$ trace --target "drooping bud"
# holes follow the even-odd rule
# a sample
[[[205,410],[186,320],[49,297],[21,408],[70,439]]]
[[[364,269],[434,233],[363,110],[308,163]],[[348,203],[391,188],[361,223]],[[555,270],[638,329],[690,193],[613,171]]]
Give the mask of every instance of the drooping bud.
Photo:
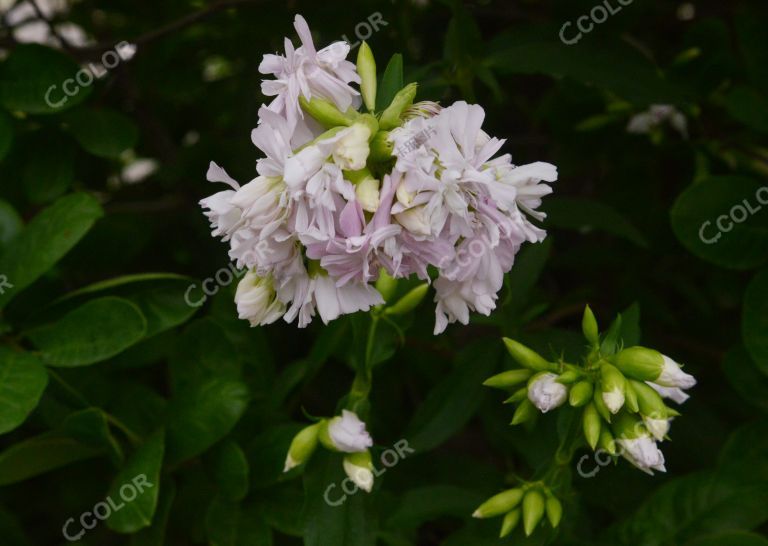
[[[343,462],[343,468],[348,477],[361,489],[367,492],[371,491],[374,483],[373,466],[370,452],[367,450],[362,452],[352,453],[345,456]]]
[[[366,429],[365,423],[359,419],[356,413],[346,410],[342,410],[342,414],[324,422],[324,425],[320,429],[319,439],[325,447],[333,451],[348,453],[364,452],[373,445],[372,439]]]
[[[416,308],[425,296],[429,287],[429,283],[424,283],[412,289],[393,305],[385,309],[384,314],[395,316],[405,314]]]
[[[363,41],[360,46],[357,58],[357,71],[361,78],[360,88],[364,103],[369,112],[375,111],[377,86],[376,65],[373,54],[367,43]]]
[[[665,387],[677,387],[686,389],[696,385],[695,377],[685,373],[675,361],[657,351],[642,347],[632,347],[619,352],[614,358],[614,362],[620,370],[635,379],[642,381],[651,381]]]
[[[260,276],[252,269],[239,282],[234,296],[239,318],[248,320],[251,326],[270,324],[282,317],[286,309],[286,305],[277,298],[271,274],[267,276]]]
[[[601,419],[596,408],[594,403],[590,403],[585,406],[583,414],[583,430],[585,438],[589,446],[594,450],[597,445],[600,436],[601,426]]]
[[[616,414],[624,404],[625,400],[625,396],[626,380],[622,374],[615,366],[605,363],[601,365],[601,396],[605,405],[612,414]]]
[[[630,384],[630,380],[626,380],[625,385],[625,405],[626,409],[632,413],[636,413],[639,411],[639,407],[636,393]]]
[[[589,381],[580,381],[571,387],[569,395],[569,402],[572,407],[580,407],[590,402],[593,396],[593,384]]]
[[[598,444],[599,446],[611,455],[616,455],[616,446],[614,438],[610,431],[607,427],[602,427],[600,433]]]
[[[548,519],[550,523],[553,528],[557,528],[561,520],[562,516],[562,505],[560,501],[554,495],[548,494],[546,501],[546,514]]]
[[[603,399],[602,394],[602,390],[598,388],[594,390],[593,399],[592,401],[600,417],[609,423],[611,422],[613,415],[607,407]]]
[[[483,385],[491,387],[505,389],[515,387],[515,386],[528,380],[531,376],[533,372],[527,369],[517,369],[515,370],[506,371],[493,376],[483,382]]]
[[[515,528],[518,524],[520,520],[521,516],[521,511],[518,507],[506,514],[503,520],[500,534],[500,538],[503,538],[509,535]]]
[[[319,432],[322,424],[320,422],[304,428],[294,437],[290,445],[284,465],[283,473],[288,471],[295,467],[305,463],[311,456],[317,445]]]
[[[301,108],[326,129],[329,129],[340,126],[349,126],[353,124],[355,120],[355,115],[342,113],[333,103],[316,97],[308,101],[304,96],[300,94],[299,101]]]
[[[511,510],[519,504],[523,497],[523,490],[518,488],[507,490],[492,497],[479,506],[471,516],[475,518],[486,518],[498,516]]]
[[[621,455],[640,470],[652,475],[654,470],[665,472],[664,459],[663,453],[659,450],[654,439],[641,421],[625,412],[620,412],[612,425],[616,442],[621,448]]]
[[[599,344],[599,334],[597,320],[588,304],[585,308],[582,320],[582,330],[585,337],[593,347],[597,347]]]
[[[649,382],[645,383],[655,390],[661,397],[670,399],[676,403],[681,404],[688,400],[691,397],[680,388],[666,387]]]
[[[543,517],[545,506],[544,500],[542,494],[536,489],[530,489],[525,495],[522,506],[524,529],[526,536],[530,536]]]
[[[509,338],[502,338],[509,353],[518,364],[526,368],[536,371],[555,371],[555,366],[547,361],[536,352],[516,341]]]
[[[384,111],[380,117],[380,127],[385,130],[390,130],[399,126],[404,122],[401,118],[404,111],[412,105],[416,94],[418,85],[415,82],[407,85],[396,94],[392,102]]]
[[[567,387],[557,382],[557,375],[550,372],[541,372],[530,379],[528,386],[528,398],[543,414],[562,405],[566,400],[568,396],[568,391]]]

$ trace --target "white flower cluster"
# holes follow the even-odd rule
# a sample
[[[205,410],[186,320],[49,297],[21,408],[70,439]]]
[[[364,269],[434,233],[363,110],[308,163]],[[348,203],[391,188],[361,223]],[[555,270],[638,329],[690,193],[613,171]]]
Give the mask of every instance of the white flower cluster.
[[[259,125],[252,133],[252,142],[266,156],[257,162],[258,177],[241,186],[216,164],[211,162],[207,180],[226,183],[232,188],[201,200],[215,235],[230,243],[230,257],[249,271],[238,288],[236,298],[239,315],[253,325],[268,324],[280,318],[304,328],[317,313],[325,324],[343,314],[368,310],[384,301],[373,285],[383,268],[393,278],[416,276],[431,283],[430,268],[435,268],[436,335],[452,322],[468,323],[470,311],[488,315],[495,307],[497,295],[522,243],[543,241],[546,233],[529,220],[545,217],[537,210],[557,176],[556,167],[543,162],[516,167],[508,154],[494,157],[504,143],[481,130],[485,115],[481,106],[459,102],[442,109],[434,103],[413,103],[415,85],[405,87],[384,112],[375,112],[375,66],[371,56],[372,71],[361,65],[370,49],[363,43],[357,67],[346,59],[350,46],[342,41],[316,51],[305,19],[297,15],[295,25],[302,44],[297,48],[286,38],[284,55],[265,55],[259,71],[275,76],[261,85],[264,94],[275,98],[259,110]],[[357,111],[365,101],[367,113]],[[349,84],[360,84],[360,92]]]

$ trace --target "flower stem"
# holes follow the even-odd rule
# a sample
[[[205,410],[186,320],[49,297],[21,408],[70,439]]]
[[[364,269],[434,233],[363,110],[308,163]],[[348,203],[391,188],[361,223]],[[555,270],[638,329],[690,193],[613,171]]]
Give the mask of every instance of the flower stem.
[[[361,364],[358,368],[349,395],[347,405],[350,410],[362,415],[367,412],[368,397],[372,387],[373,352],[378,324],[380,317],[375,314],[371,314],[371,321],[368,330],[364,353]]]

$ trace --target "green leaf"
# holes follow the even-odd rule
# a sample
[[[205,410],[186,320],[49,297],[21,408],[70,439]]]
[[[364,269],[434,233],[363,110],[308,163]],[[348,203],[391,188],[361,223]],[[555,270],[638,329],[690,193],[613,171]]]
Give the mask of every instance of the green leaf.
[[[755,89],[744,85],[737,85],[727,95],[725,101],[726,108],[732,117],[747,127],[762,133],[768,133],[768,100]]]
[[[4,111],[0,111],[0,161],[2,161],[10,149],[12,144],[14,135],[13,132],[13,126],[9,117]]]
[[[397,93],[404,87],[403,64],[403,59],[401,54],[397,53],[391,57],[379,82],[377,93],[377,111],[382,111],[389,106]]]
[[[62,52],[36,44],[24,44],[13,48],[9,57],[0,67],[0,104],[10,111],[20,111],[32,114],[40,114],[56,112],[79,104],[90,94],[92,87],[80,87],[74,80],[80,68],[76,62]],[[62,89],[68,79],[73,81],[67,85],[69,90],[75,96],[68,97]]]
[[[25,333],[41,351],[43,359],[47,365],[59,367],[71,367],[84,366],[105,360],[116,355],[142,339],[147,331],[147,322],[137,306],[124,299],[109,296],[93,300],[72,311],[56,322],[38,327]]]
[[[175,483],[171,480],[163,480],[161,483],[159,499],[152,525],[136,533],[131,536],[130,546],[165,546],[166,542],[166,533],[169,517],[174,500],[176,496],[176,490]]]
[[[12,298],[46,272],[68,252],[85,234],[102,214],[102,209],[94,198],[87,194],[75,193],[61,198],[38,214],[7,247],[0,258],[0,269],[14,287],[0,292],[0,308],[7,304]]]
[[[173,464],[186,460],[203,452],[230,432],[245,411],[249,398],[249,393],[246,385],[239,381],[220,378],[212,378],[204,382],[186,387],[178,392],[171,401],[168,411],[168,460]]]
[[[750,282],[745,293],[742,318],[742,336],[746,347],[753,359],[759,363],[768,363],[768,270],[763,270]]]
[[[432,485],[408,490],[398,501],[397,507],[387,521],[387,527],[394,530],[416,528],[427,522],[446,516],[452,516],[458,518],[467,518],[480,504],[486,500],[485,496],[477,492],[461,487],[450,485]]]
[[[124,456],[122,447],[112,434],[109,427],[107,415],[102,409],[92,407],[69,414],[61,425],[61,430],[69,436],[84,444],[108,451],[114,463],[119,466],[123,464]]]
[[[131,456],[112,482],[108,495],[117,505],[124,504],[122,508],[113,510],[106,522],[109,528],[119,533],[133,533],[152,524],[153,519],[157,505],[160,486],[160,475],[165,447],[165,437],[164,432],[161,428],[149,438]]]
[[[0,434],[8,432],[22,424],[37,405],[48,383],[48,375],[38,358],[30,353],[20,352],[4,347],[0,347]]]
[[[110,158],[118,158],[121,153],[135,146],[139,135],[138,128],[130,118],[116,111],[104,109],[95,110],[89,109],[83,109],[72,113],[67,119],[69,130],[81,146],[88,152],[99,157]]]
[[[485,340],[470,345],[457,355],[454,369],[446,373],[445,377],[432,389],[423,403],[419,406],[406,430],[404,437],[408,439],[409,445],[418,454],[433,449],[448,439],[467,423],[478,407],[484,394],[482,383],[498,366],[503,343]]]
[[[765,39],[765,28],[763,24],[766,13],[754,12],[744,12],[737,15],[735,19],[735,25],[741,52],[745,58],[747,70],[753,82],[760,87],[763,91],[768,93],[768,46]],[[759,115],[764,114],[757,111],[753,114]]]
[[[229,441],[221,446],[221,447],[215,455],[214,472],[216,483],[223,497],[232,501],[240,501],[247,495],[249,486],[249,466],[245,454],[238,444],[233,441]]]
[[[726,355],[722,364],[724,374],[734,389],[745,402],[750,404],[768,413],[768,378],[760,372],[748,353],[741,345],[730,350]]]
[[[741,531],[727,531],[722,533],[718,533],[706,536],[687,543],[685,546],[753,546],[768,546],[768,539],[758,534]]]
[[[585,199],[565,197],[551,197],[546,200],[542,208],[547,215],[546,225],[562,228],[577,230],[582,233],[588,233],[594,230],[602,231],[626,239],[643,248],[648,248],[648,242],[644,235],[623,216],[619,212],[607,205],[598,202]]]
[[[374,546],[376,542],[376,532],[377,522],[376,513],[373,509],[371,495],[359,491],[353,495],[346,495],[341,488],[341,484],[346,478],[342,465],[342,457],[338,454],[333,454],[320,449],[312,458],[304,475],[305,499],[304,516],[306,524],[304,538],[304,546]]]
[[[23,227],[23,223],[20,217],[13,207],[7,202],[3,200],[0,200],[0,251],[14,238],[16,237]]]
[[[103,450],[94,448],[81,443],[74,439],[58,433],[46,433],[14,444],[0,453],[0,486],[16,483],[61,467],[102,454]]]
[[[72,141],[58,132],[46,131],[40,131],[31,137],[20,142],[21,170],[21,183],[30,202],[34,204],[48,203],[58,198],[66,192],[73,182],[75,174],[75,147]],[[44,149],[45,159],[41,161],[41,153]]]
[[[235,346],[227,337],[225,329],[215,320],[209,316],[195,321],[188,325],[177,339],[170,360],[170,381],[172,392],[176,392],[189,386],[199,384],[214,377],[238,380],[241,376],[241,358]]]
[[[691,186],[679,196],[671,211],[672,226],[677,237],[688,250],[698,257],[722,267],[734,269],[749,269],[764,263],[768,257],[768,207],[758,202],[758,190],[763,191],[762,195],[768,195],[768,190],[761,190],[764,186],[752,179],[734,176],[718,176],[706,179]]]
[[[205,521],[207,534],[210,546],[272,546],[272,534],[263,517],[254,506],[242,508],[239,503],[224,498],[216,495],[209,506]]]

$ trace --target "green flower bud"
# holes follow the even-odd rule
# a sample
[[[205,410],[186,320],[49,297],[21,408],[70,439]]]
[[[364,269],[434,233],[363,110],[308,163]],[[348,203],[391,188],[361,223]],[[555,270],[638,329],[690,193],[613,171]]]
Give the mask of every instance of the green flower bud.
[[[519,389],[511,396],[503,402],[505,404],[521,402],[522,400],[526,400],[528,391],[527,386]]]
[[[530,400],[526,398],[526,399],[522,401],[514,413],[511,425],[517,425],[532,420],[537,414],[536,408]]]
[[[553,528],[557,528],[561,520],[562,516],[562,504],[556,497],[552,495],[548,495],[546,501],[546,514],[548,519],[550,523]]]
[[[626,409],[632,413],[637,413],[639,410],[638,399],[635,390],[631,386],[628,379],[625,385],[625,405]]]
[[[526,368],[536,371],[555,371],[556,369],[554,365],[548,362],[536,352],[516,341],[509,338],[502,338],[509,353],[518,364]]]
[[[375,285],[376,290],[381,294],[385,302],[388,302],[396,292],[398,281],[389,275],[384,268],[380,268],[379,277]]]
[[[590,402],[593,396],[593,384],[589,381],[580,381],[571,388],[569,395],[569,402],[572,407],[580,407]]]
[[[317,98],[313,98],[309,101],[301,94],[298,99],[302,109],[326,129],[329,129],[340,126],[351,126],[355,121],[356,114],[350,115],[343,113],[331,102]]]
[[[393,305],[385,309],[384,314],[397,316],[398,315],[403,315],[415,309],[425,296],[429,287],[429,283],[424,283],[412,289]]]
[[[528,491],[523,499],[523,504],[522,506],[524,529],[526,536],[530,536],[543,517],[545,506],[544,499],[541,493],[536,488]]]
[[[598,325],[595,317],[588,304],[585,308],[582,321],[582,330],[585,337],[593,347],[597,347],[599,344],[599,338]]]
[[[502,525],[500,534],[500,538],[503,538],[509,535],[519,523],[521,515],[521,511],[518,507],[505,515]]]
[[[366,113],[358,116],[355,123],[360,123],[366,126],[370,131],[369,142],[372,141],[379,131],[379,126],[378,121],[374,115]]]
[[[482,383],[483,385],[496,388],[510,388],[527,381],[533,373],[531,370],[525,369],[517,369],[504,372],[491,377]]]
[[[620,412],[615,418],[611,426],[614,437],[618,438],[621,440],[630,440],[649,435],[642,421],[628,412]]]
[[[617,451],[615,442],[613,436],[607,427],[602,427],[600,433],[598,445],[607,452],[611,455],[616,455]]]
[[[652,416],[657,416],[661,418],[669,417],[666,406],[661,396],[650,386],[642,382],[630,379],[629,383],[630,389],[635,393],[638,405],[639,412],[643,415]]]
[[[601,419],[596,408],[594,403],[590,403],[585,406],[583,414],[583,430],[585,438],[589,446],[594,450],[597,445],[600,436],[601,426]]]
[[[361,489],[367,492],[371,492],[374,482],[373,467],[371,455],[368,450],[363,452],[352,453],[344,455],[343,466],[344,470],[348,477]]]
[[[576,370],[567,370],[557,377],[557,382],[562,384],[567,385],[574,383],[581,378],[583,374]]]
[[[368,111],[371,112],[375,111],[377,86],[376,65],[372,51],[364,40],[360,46],[357,58],[357,71],[361,78],[360,88],[364,103]]]
[[[384,111],[380,117],[380,127],[385,130],[390,130],[401,125],[402,121],[401,117],[404,111],[412,105],[416,94],[418,85],[415,82],[407,85],[396,94],[392,102]]]
[[[593,402],[598,413],[604,420],[610,423],[612,418],[612,414],[607,407],[603,399],[602,394],[602,390],[598,388],[594,390]]]
[[[492,497],[479,506],[471,516],[475,518],[485,518],[494,517],[508,512],[517,506],[523,497],[523,490],[518,488],[507,490]]]
[[[379,131],[374,135],[373,139],[370,143],[370,151],[369,160],[377,162],[386,161],[392,158],[394,146],[393,142],[389,140],[389,131]]]
[[[305,463],[311,456],[317,446],[319,433],[322,426],[322,421],[303,429],[294,437],[290,445],[284,465],[283,473],[288,471],[295,467]]]
[[[624,404],[625,400],[626,380],[621,372],[614,366],[607,363],[603,363],[600,368],[601,374],[601,396],[605,405],[612,414],[616,414]]]
[[[638,346],[625,349],[615,355],[612,359],[617,368],[628,376],[641,381],[652,381],[658,378],[661,373],[664,366],[664,362],[663,355],[657,351]]]

